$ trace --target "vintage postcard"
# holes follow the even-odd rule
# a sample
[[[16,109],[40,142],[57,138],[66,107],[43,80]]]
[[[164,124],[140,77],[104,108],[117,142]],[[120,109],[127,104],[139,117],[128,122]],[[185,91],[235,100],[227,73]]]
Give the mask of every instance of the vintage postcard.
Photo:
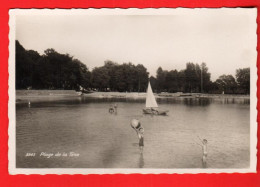
[[[256,102],[257,60],[256,8],[221,8],[213,9],[164,8],[160,9],[73,9],[69,10],[53,9],[10,9],[9,81],[9,174],[63,174],[166,173],[241,173],[256,172],[257,116]]]

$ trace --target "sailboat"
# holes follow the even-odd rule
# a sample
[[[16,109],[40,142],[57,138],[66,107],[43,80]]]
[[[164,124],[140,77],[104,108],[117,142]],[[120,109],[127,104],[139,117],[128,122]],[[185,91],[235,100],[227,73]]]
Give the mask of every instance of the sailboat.
[[[146,108],[143,109],[143,113],[145,114],[162,115],[167,115],[167,112],[169,111],[164,111],[156,109],[158,108],[158,104],[157,103],[151,87],[150,82],[149,80],[147,91],[146,100]]]

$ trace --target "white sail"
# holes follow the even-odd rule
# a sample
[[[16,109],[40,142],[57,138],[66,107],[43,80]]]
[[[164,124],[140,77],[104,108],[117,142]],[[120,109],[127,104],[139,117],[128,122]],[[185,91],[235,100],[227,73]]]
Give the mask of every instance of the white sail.
[[[158,107],[157,103],[154,96],[150,83],[149,81],[147,90],[146,103],[146,107],[153,108]]]

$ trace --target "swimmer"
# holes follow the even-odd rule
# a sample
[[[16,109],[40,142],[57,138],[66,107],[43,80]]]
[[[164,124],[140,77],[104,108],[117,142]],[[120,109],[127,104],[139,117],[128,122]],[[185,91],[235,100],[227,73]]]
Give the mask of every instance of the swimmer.
[[[115,107],[111,106],[109,108],[109,113],[114,113],[114,108]]]

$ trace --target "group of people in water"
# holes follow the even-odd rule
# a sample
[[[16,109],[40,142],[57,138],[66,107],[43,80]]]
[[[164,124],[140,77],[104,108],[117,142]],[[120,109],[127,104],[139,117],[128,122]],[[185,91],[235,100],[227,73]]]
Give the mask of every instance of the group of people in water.
[[[131,127],[134,129],[137,134],[139,141],[139,146],[141,156],[143,154],[144,144],[144,128],[141,124],[141,122],[137,119],[132,119],[130,123]],[[207,154],[208,156],[207,150],[207,146],[208,142],[207,139],[202,139],[199,137],[198,136],[199,142],[194,142],[202,148],[202,165],[204,168],[207,167]],[[117,105],[115,104],[114,106],[110,106],[109,111],[111,113],[116,113],[117,111]]]
[[[113,104],[115,105],[111,105],[109,108],[109,113],[112,113],[110,114],[115,113],[116,115],[117,111],[117,104]]]
[[[143,154],[144,140],[144,127],[141,125],[140,121],[136,119],[132,119],[130,124],[132,128],[136,131],[137,134],[139,139],[139,143],[140,153]],[[199,137],[198,137],[200,141],[200,143],[195,142],[197,143],[197,145],[201,146],[202,150],[202,165],[205,169],[207,166],[207,143],[208,143],[207,139],[200,140],[202,139]]]
[[[144,129],[139,120],[135,119],[134,118],[131,122],[131,126],[136,132],[139,139],[139,145],[141,155],[143,153],[144,141]],[[115,105],[110,105],[109,110],[108,109],[109,113],[114,114],[112,113],[117,114],[117,104],[113,104]]]

